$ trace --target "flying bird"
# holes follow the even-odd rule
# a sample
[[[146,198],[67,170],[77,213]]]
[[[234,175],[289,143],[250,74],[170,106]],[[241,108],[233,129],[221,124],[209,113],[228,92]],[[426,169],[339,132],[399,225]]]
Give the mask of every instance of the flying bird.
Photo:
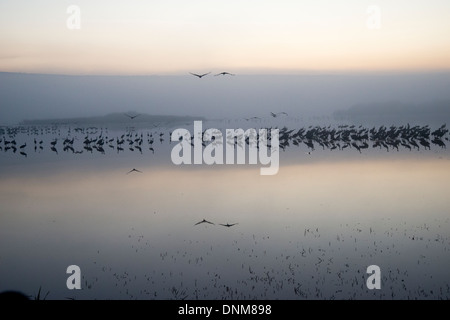
[[[125,115],[131,119],[133,119],[139,116],[139,114],[133,116],[128,114],[123,114]]]
[[[261,118],[254,116],[256,117],[244,118],[246,121],[255,120],[261,120]]]
[[[202,223],[206,223],[214,225],[215,224],[211,222],[204,219],[201,221],[196,223],[195,225],[202,224]]]
[[[219,224],[222,226],[229,227],[239,224],[237,223],[232,224],[226,223],[228,224]]]
[[[234,76],[236,75],[228,72],[220,72],[222,73],[215,74],[215,76],[223,75],[227,75]]]
[[[133,169],[126,173],[127,174],[131,174],[129,173],[136,172],[141,173],[143,172],[138,170],[134,168]]]
[[[288,114],[286,112],[282,112],[276,113],[271,112],[271,114],[273,117],[277,117],[277,115],[284,114],[287,116]]]
[[[200,74],[202,75],[193,73],[190,72],[190,74],[195,76],[199,78],[201,78],[211,73],[211,72],[206,73],[204,74]]]

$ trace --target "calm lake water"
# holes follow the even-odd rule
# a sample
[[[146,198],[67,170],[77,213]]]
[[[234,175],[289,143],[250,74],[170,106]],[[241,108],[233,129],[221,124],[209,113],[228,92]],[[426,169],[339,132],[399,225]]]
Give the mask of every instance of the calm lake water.
[[[41,290],[50,299],[349,299],[450,299],[450,155],[446,150],[433,146],[431,150],[388,152],[373,148],[361,153],[354,150],[323,150],[318,148],[309,155],[306,146],[292,148],[280,153],[280,168],[277,175],[263,176],[259,174],[260,165],[174,165],[170,158],[169,130],[165,130],[160,142],[159,130],[141,130],[145,141],[142,152],[126,148],[122,153],[106,146],[105,154],[96,151],[77,154],[63,151],[63,141],[67,135],[67,128],[41,135],[19,133],[15,138],[18,144],[26,143],[25,154],[0,151],[0,291],[19,290],[33,297]],[[68,290],[66,268],[71,265],[79,265],[82,277],[82,290]],[[381,270],[381,290],[368,290],[366,268],[377,264]],[[103,136],[116,139],[127,132],[103,130]],[[71,133],[80,147],[85,134]],[[43,141],[44,148],[34,150],[34,138]],[[154,154],[147,143],[149,132],[154,138]],[[56,137],[56,153],[49,148]],[[204,219],[214,223],[194,225]],[[142,172],[128,173],[133,167]],[[235,224],[229,228],[220,224]]]

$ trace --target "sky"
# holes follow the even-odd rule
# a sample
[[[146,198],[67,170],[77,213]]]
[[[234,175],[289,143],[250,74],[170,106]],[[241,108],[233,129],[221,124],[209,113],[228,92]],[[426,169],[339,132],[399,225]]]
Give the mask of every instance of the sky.
[[[308,119],[313,115],[330,116],[335,110],[344,110],[354,105],[389,104],[394,101],[406,104],[429,104],[435,101],[450,101],[450,0],[411,1],[319,0],[315,1],[265,0],[228,1],[208,0],[125,1],[47,0],[34,1],[14,0],[0,0],[0,125],[17,123],[25,119],[97,116],[113,112],[135,111],[140,113],[202,116],[207,118],[270,117],[270,112],[287,112],[294,117]],[[200,80],[192,76],[188,72],[212,74]],[[238,76],[213,77],[224,70]]]
[[[344,1],[328,0],[309,1],[271,0],[222,1],[212,0],[95,1],[79,0],[64,1],[58,0],[26,1],[22,0],[1,0],[0,5],[0,72],[13,72],[64,74],[98,74],[131,75],[179,74],[188,72],[229,71],[243,73],[296,73],[306,71],[375,71],[446,70],[450,69],[450,4],[448,0],[379,1],[349,0]]]

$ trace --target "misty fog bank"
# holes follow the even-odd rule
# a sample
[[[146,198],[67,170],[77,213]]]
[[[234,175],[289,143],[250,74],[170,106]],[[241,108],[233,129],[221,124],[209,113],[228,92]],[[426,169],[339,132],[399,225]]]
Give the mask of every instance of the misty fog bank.
[[[111,128],[116,127],[131,126],[135,128],[151,128],[158,127],[161,125],[174,125],[188,122],[192,122],[196,120],[205,120],[204,118],[197,116],[189,117],[191,116],[178,116],[156,115],[151,115],[138,113],[131,111],[121,113],[112,113],[102,116],[84,117],[62,118],[57,118],[41,119],[37,120],[33,119],[27,119],[21,122],[20,125],[28,126],[37,125],[57,125],[74,124],[80,126],[103,126]]]
[[[408,123],[416,125],[438,125],[450,122],[450,100],[443,100],[441,101],[430,101],[416,104],[414,103],[405,103],[398,101],[393,101],[356,105],[344,110],[334,112],[333,116],[336,121],[348,121],[354,123],[366,125],[395,125]]]
[[[366,111],[380,105],[386,110],[387,101],[398,101],[403,113],[415,110],[406,106],[426,105],[433,101],[450,101],[450,73],[368,73],[293,75],[253,75],[215,76],[211,74],[200,79],[189,74],[176,76],[83,76],[0,73],[0,125],[16,124],[24,120],[103,116],[107,114],[132,110],[136,112],[154,115],[198,116],[210,119],[221,118],[233,119],[253,116],[270,117],[270,112],[287,112],[291,116],[307,121],[309,117],[326,116],[331,119],[334,112],[348,110],[348,115],[356,115],[355,109],[347,109],[357,105],[368,106]],[[419,117],[425,116],[421,110]]]

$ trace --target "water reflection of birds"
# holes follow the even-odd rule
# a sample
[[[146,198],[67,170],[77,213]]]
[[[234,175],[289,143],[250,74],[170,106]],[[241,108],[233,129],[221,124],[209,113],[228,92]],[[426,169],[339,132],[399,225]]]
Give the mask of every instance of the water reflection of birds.
[[[227,75],[234,76],[236,75],[228,72],[220,72],[222,73],[215,74],[215,76],[223,75]]]
[[[104,272],[103,281],[113,280],[118,288],[117,294],[127,295],[132,298],[166,297],[171,294],[176,298],[182,299],[187,296],[195,298],[218,298],[269,299],[282,296],[290,298],[314,299],[325,298],[391,298],[409,299],[420,298],[450,298],[450,291],[446,281],[427,273],[428,267],[434,261],[439,261],[439,253],[449,251],[448,220],[437,220],[435,226],[422,223],[415,225],[407,220],[398,225],[390,219],[384,220],[380,218],[375,227],[369,220],[333,226],[333,232],[324,232],[317,226],[305,226],[303,238],[299,236],[298,223],[292,224],[274,218],[273,222],[285,225],[289,244],[282,238],[283,251],[269,250],[278,243],[272,239],[272,231],[278,233],[278,227],[253,235],[245,229],[238,233],[243,225],[227,232],[231,251],[223,255],[222,247],[209,238],[184,238],[181,233],[180,246],[172,246],[174,234],[167,234],[167,247],[159,235],[155,235],[157,242],[136,233],[129,236],[130,246],[137,258],[136,263],[147,262],[148,253],[162,260],[159,266],[153,258],[150,268],[132,268],[115,264],[112,271],[108,255],[103,262],[96,259],[93,272]],[[312,154],[315,147],[331,150],[350,150],[363,152],[370,146],[388,151],[402,149],[429,150],[429,146],[444,147],[448,137],[445,125],[433,132],[426,126],[398,126],[369,128],[344,125],[335,127],[325,126],[312,126],[296,129],[280,128],[280,145],[297,147],[302,151]],[[388,270],[385,274],[391,288],[366,295],[367,290],[354,290],[365,286],[364,273],[357,264],[350,263],[355,256],[370,260],[382,258],[388,256],[393,259],[393,263],[406,259],[416,262],[408,267]],[[0,145],[12,153],[17,140],[17,156],[22,152],[32,152],[33,138],[26,138],[18,131],[16,140],[13,135],[0,136]],[[73,140],[76,130],[66,139],[59,137],[58,149],[71,151],[82,148],[84,139]],[[86,145],[95,152],[102,150],[101,146],[108,141],[104,135],[91,133],[87,136]],[[230,272],[236,272],[219,266],[237,261],[242,265],[242,276],[231,282]],[[139,150],[142,139],[142,134],[128,131],[117,141],[131,139],[135,150]],[[215,231],[214,223],[204,219],[194,225],[204,224],[191,230]],[[98,281],[87,276],[84,294]],[[414,245],[419,250],[412,255],[408,255],[402,248]],[[433,281],[418,282],[415,276],[423,273],[424,279],[432,276]],[[47,146],[56,137],[42,136]],[[426,243],[432,243],[436,251],[424,249]],[[324,285],[331,280],[336,282],[336,288]],[[229,228],[238,223],[227,223],[219,225]],[[159,129],[151,133],[157,138],[160,133]],[[28,147],[19,148],[28,139]],[[150,147],[150,143],[140,151],[145,152]],[[51,128],[48,134],[59,134]],[[148,281],[148,286],[142,287],[142,281]],[[148,230],[149,237],[153,236],[154,230]],[[191,286],[180,283],[186,279]],[[101,258],[103,251],[97,251]]]
[[[278,234],[278,227],[265,230],[263,234],[247,232],[232,233],[226,248],[209,238],[180,238],[178,246],[173,246],[172,234],[168,234],[166,239],[162,238],[164,234],[154,234],[152,229],[143,232],[133,229],[117,252],[122,255],[134,254],[132,266],[143,266],[132,268],[128,265],[111,264],[109,255],[103,253],[109,251],[111,247],[91,248],[96,251],[91,272],[85,279],[81,299],[90,293],[99,298],[119,298],[138,299],[171,297],[180,300],[189,297],[197,299],[276,299],[277,297],[311,299],[377,298],[382,299],[449,299],[450,291],[444,274],[437,277],[428,266],[439,266],[439,252],[448,251],[448,228],[450,221],[444,217],[433,224],[401,222],[396,225],[390,218],[380,218],[376,226],[366,220],[334,225],[332,232],[323,232],[321,226],[305,225],[302,238],[298,227],[286,232],[286,237],[272,239],[272,233]],[[356,255],[368,260],[389,256],[394,265],[406,259],[413,261],[407,268],[396,267],[386,271],[386,277],[389,281],[389,290],[381,291],[355,290],[355,288],[365,288],[368,277],[358,264],[351,263]],[[109,292],[99,290],[95,287],[99,281],[115,287],[114,296]],[[418,250],[412,255],[401,249],[407,246],[415,246]],[[416,275],[419,271],[425,279],[436,279],[435,281],[417,282]],[[432,243],[436,250],[429,251],[422,243]],[[327,286],[331,278],[336,282],[336,286]],[[283,246],[283,250],[270,250],[277,245]],[[232,277],[238,271],[243,277]],[[224,265],[234,265],[234,268],[223,268]],[[149,255],[153,257],[152,261],[147,260]]]
[[[228,224],[220,224],[221,226],[230,227],[231,227],[238,224],[238,223],[231,224],[227,223]]]
[[[196,223],[193,225],[198,225],[204,223],[210,224],[214,225],[215,224],[211,222],[206,220],[207,219],[203,219],[203,220]]]

